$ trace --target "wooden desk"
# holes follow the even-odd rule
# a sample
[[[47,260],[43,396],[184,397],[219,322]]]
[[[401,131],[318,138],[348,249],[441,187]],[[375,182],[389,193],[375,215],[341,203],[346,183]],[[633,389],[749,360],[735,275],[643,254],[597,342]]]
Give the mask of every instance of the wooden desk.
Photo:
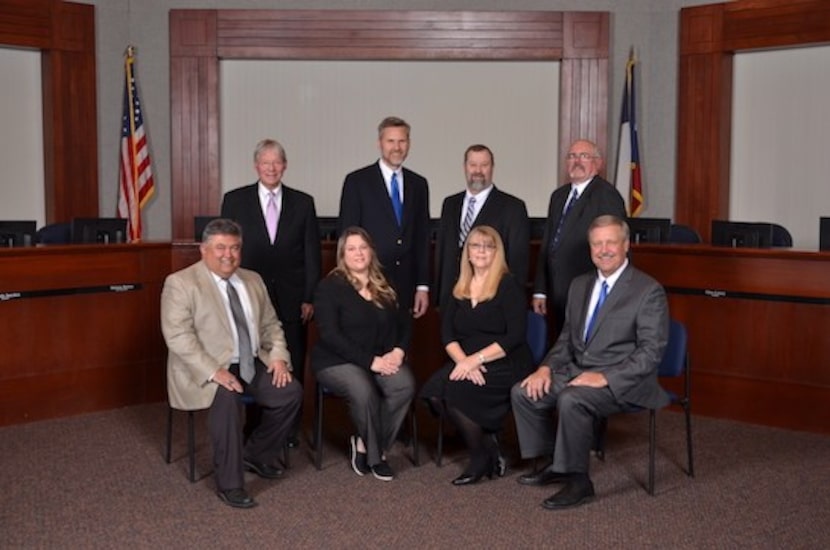
[[[0,370],[0,425],[61,416],[166,399],[165,369],[166,351],[159,327],[159,297],[165,275],[199,260],[198,246],[193,243],[57,247],[0,250],[0,314],[4,320],[0,341],[4,352]],[[685,323],[689,330],[693,380],[693,411],[697,414],[830,434],[830,339],[825,334],[830,326],[830,254],[781,250],[728,249],[699,245],[677,246],[638,245],[631,250],[634,264],[653,275],[667,287],[672,316]],[[416,378],[420,384],[443,362],[438,313],[433,310],[414,324],[412,357]],[[334,243],[323,244],[323,273],[334,265]],[[535,264],[538,242],[531,246],[531,264]]]
[[[0,249],[0,316],[3,322],[0,332],[0,426],[166,399],[165,368],[166,348],[160,331],[159,299],[164,277],[170,272],[170,243],[127,245],[80,245],[9,249]]]
[[[807,431],[830,433],[830,320],[830,254],[779,249],[733,249],[700,245],[639,245],[632,248],[632,262],[659,280],[667,288],[672,316],[685,323],[689,331],[689,347],[692,366],[692,409],[694,413]]]

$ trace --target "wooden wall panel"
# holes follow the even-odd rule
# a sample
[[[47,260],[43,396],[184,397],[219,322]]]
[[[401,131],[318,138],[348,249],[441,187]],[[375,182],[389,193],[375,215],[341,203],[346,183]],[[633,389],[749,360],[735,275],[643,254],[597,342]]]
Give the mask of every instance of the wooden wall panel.
[[[608,13],[533,12],[372,11],[362,10],[170,10],[171,79],[172,187],[173,240],[184,241],[193,239],[193,215],[217,213],[221,200],[219,163],[218,59],[374,59],[441,60],[445,59],[520,60],[563,60],[560,111],[560,141],[568,142],[579,137],[590,137],[607,149],[608,69]]]
[[[50,0],[8,0],[0,3],[0,45],[41,49],[43,126],[44,144],[44,171],[45,213],[47,222],[68,221],[73,217],[98,216],[98,157],[95,40],[95,17],[94,6]]]
[[[728,218],[729,204],[732,98],[732,58],[735,52],[763,48],[768,49],[830,43],[830,4],[820,0],[800,0],[789,2],[774,0],[740,0],[729,2],[681,9],[678,104],[678,134],[676,180],[675,219],[696,229],[705,240],[710,240],[710,220]]]

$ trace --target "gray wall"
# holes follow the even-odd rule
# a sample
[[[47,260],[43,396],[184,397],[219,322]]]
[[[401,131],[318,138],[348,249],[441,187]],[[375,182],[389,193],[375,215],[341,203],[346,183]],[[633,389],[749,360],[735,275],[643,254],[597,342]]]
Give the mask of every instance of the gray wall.
[[[123,83],[123,54],[128,43],[137,46],[139,79],[155,169],[156,195],[145,209],[146,238],[150,240],[169,240],[171,232],[170,168],[170,131],[168,13],[170,9],[203,9],[226,8],[257,9],[335,9],[492,10],[606,11],[611,12],[611,78],[609,127],[612,141],[607,157],[614,162],[624,69],[629,50],[633,46],[640,62],[638,88],[638,114],[641,154],[647,205],[643,215],[671,217],[673,213],[676,145],[677,61],[679,7],[712,3],[708,0],[514,0],[508,5],[498,0],[224,0],[93,0],[79,3],[96,4],[100,210],[102,215],[114,214],[117,197],[118,151]],[[558,183],[552,173],[551,190]]]

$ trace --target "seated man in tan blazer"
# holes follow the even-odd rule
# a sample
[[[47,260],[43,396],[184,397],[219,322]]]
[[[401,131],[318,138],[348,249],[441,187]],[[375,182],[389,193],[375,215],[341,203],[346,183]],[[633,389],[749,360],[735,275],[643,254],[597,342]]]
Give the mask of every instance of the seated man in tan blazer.
[[[241,508],[251,508],[257,504],[244,489],[243,469],[270,479],[281,477],[283,472],[276,464],[277,453],[284,445],[301,403],[302,387],[292,378],[290,360],[283,332],[262,280],[255,272],[239,268],[242,243],[242,231],[239,225],[228,219],[216,219],[207,224],[200,249],[201,261],[168,276],[163,287],[161,306],[161,326],[169,350],[167,371],[169,400],[172,407],[184,410],[209,409],[208,425],[214,453],[214,465],[218,496],[228,505]],[[263,410],[261,423],[243,445],[243,410],[241,399],[243,393],[251,395]]]

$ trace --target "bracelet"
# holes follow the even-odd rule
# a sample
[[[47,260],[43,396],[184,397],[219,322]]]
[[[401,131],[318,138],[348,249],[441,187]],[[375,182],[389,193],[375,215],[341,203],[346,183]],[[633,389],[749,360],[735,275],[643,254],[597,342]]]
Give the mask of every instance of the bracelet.
[[[483,354],[482,353],[478,353],[478,358],[481,365],[484,365],[485,363],[485,358]]]

